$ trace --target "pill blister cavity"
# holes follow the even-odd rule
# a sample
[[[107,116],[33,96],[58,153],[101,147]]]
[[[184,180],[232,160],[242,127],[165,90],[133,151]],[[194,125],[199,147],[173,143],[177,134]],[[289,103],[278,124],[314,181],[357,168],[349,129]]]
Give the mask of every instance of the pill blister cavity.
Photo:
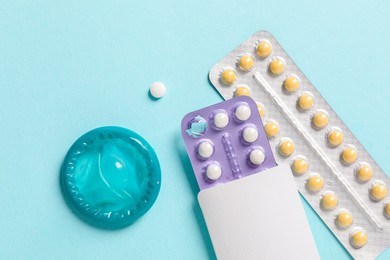
[[[324,182],[321,176],[319,175],[313,175],[308,179],[307,184],[308,189],[312,192],[317,192],[321,190],[322,190],[323,186],[324,186]]]
[[[366,232],[363,230],[358,230],[354,232],[353,232],[350,239],[350,242],[353,247],[357,249],[361,248],[367,244],[368,240],[368,238]]]
[[[342,228],[340,229],[345,229],[349,228],[352,224],[353,222],[353,218],[351,213],[345,210],[343,210],[337,215],[336,220],[337,227]]]
[[[226,127],[229,123],[229,117],[225,110],[219,110],[221,111],[216,111],[213,116],[213,125],[218,129],[222,129]]]
[[[267,137],[271,139],[271,138],[275,138],[278,135],[279,131],[279,124],[277,122],[273,121],[268,121],[265,125],[264,127]]]
[[[299,97],[298,102],[298,106],[302,111],[306,111],[311,109],[312,108],[314,104],[314,100],[313,96],[309,93],[307,92],[305,92]]]
[[[288,138],[283,138],[279,144],[278,147],[279,152],[282,156],[287,157],[291,156],[293,154],[295,150],[295,146],[292,140]]]
[[[347,146],[349,147],[345,147],[341,153],[341,159],[344,164],[350,165],[354,163],[357,159],[358,157],[358,153],[356,148],[352,146]]]
[[[244,71],[248,71],[252,69],[253,68],[255,64],[255,60],[254,59],[251,55],[247,54],[240,56],[238,63],[239,68]]]
[[[231,69],[224,69],[221,73],[220,78],[223,84],[224,83],[226,85],[232,85],[237,79],[237,74],[235,70]]]
[[[390,203],[386,203],[384,207],[384,213],[387,218],[390,219]]]
[[[247,143],[252,143],[256,141],[258,137],[258,131],[255,126],[248,126],[247,128],[246,126],[242,132],[242,136],[243,140]]]
[[[338,200],[337,196],[333,193],[327,193],[323,195],[321,201],[321,207],[325,210],[332,210],[336,208],[338,204]]]
[[[338,128],[332,128],[329,132],[327,136],[327,140],[330,146],[333,147],[338,147],[341,143],[342,145],[343,139],[344,141],[344,136],[342,130]]]
[[[215,162],[211,162],[206,168],[205,172],[207,179],[207,180],[211,181],[215,181],[219,179],[220,178],[222,174],[222,170],[219,164]]]
[[[265,40],[261,40],[256,47],[256,51],[257,55],[261,58],[265,58],[269,56],[270,55],[272,51],[272,44]]]
[[[212,142],[208,140],[204,140],[200,142],[197,149],[198,155],[203,159],[207,159],[211,157],[214,152],[214,148]]]
[[[317,111],[316,111],[312,117],[312,121],[313,125],[316,129],[322,129],[327,126],[329,121],[329,117],[327,113],[325,111],[321,110]]]
[[[383,200],[387,195],[388,191],[386,186],[384,183],[380,182],[374,182],[370,190],[370,198],[375,202]]]
[[[279,58],[276,58],[272,59],[269,65],[269,70],[272,74],[278,76],[276,75],[281,75],[285,70],[285,64],[283,60]]]
[[[239,96],[250,96],[251,94],[250,88],[248,86],[244,85],[241,85],[237,87],[234,93],[234,96],[238,97]]]
[[[192,118],[187,125],[186,133],[190,136],[194,138],[198,138],[204,135],[208,128],[208,124],[206,120],[202,117],[201,116],[197,116],[193,118]]]
[[[265,108],[263,104],[259,102],[256,102],[256,103],[260,117],[263,118],[264,118],[265,114]]]
[[[263,150],[259,148],[256,148],[252,150],[251,151],[249,154],[249,159],[250,163],[256,166],[258,166],[262,164],[265,160],[265,154]]]
[[[251,110],[248,104],[241,104],[237,106],[235,110],[235,116],[239,121],[243,122],[249,119],[251,115]]]
[[[292,75],[286,78],[283,84],[283,87],[285,91],[289,93],[293,93],[297,91],[299,87],[300,83],[298,78],[296,76]]]
[[[295,158],[293,162],[292,163],[291,167],[294,173],[299,175],[303,175],[304,174],[308,171],[309,167],[309,164],[306,158],[302,156],[298,156],[300,157]]]
[[[355,172],[357,180],[360,182],[364,183],[370,180],[372,180],[371,179],[373,175],[373,170],[371,166],[367,163],[359,163],[358,167],[357,167]]]

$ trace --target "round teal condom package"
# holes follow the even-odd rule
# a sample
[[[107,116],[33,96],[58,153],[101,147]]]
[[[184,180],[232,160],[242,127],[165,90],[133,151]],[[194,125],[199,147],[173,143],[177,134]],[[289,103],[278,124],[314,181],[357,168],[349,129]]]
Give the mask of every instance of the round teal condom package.
[[[161,172],[158,159],[153,149],[144,138],[130,130],[119,127],[108,126],[95,129],[81,136],[70,148],[64,160],[61,171],[60,181],[63,194],[66,201],[70,208],[82,219],[94,226],[109,229],[121,228],[131,224],[143,215],[152,207],[159,193],[161,182]]]

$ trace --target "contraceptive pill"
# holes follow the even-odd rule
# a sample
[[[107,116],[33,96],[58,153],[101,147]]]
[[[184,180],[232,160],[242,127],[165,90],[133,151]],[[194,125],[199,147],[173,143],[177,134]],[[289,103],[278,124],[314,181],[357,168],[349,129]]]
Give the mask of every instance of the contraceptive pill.
[[[356,148],[352,146],[347,146],[349,147],[344,148],[342,152],[341,153],[341,159],[343,163],[348,164],[352,164],[357,160],[358,156],[358,154]]]
[[[154,98],[158,99],[164,96],[166,92],[166,87],[163,83],[159,82],[154,82],[151,87],[150,89],[150,93]]]
[[[290,76],[286,78],[283,84],[284,89],[288,92],[291,93],[296,92],[298,90],[299,86],[299,79],[295,76]]]
[[[258,112],[262,119],[265,115],[265,109],[263,104],[259,102],[256,102],[257,108],[258,108]]]
[[[293,161],[292,165],[292,169],[294,173],[301,175],[305,174],[308,170],[309,168],[309,164],[306,158],[302,157],[298,157]]]
[[[369,164],[365,163],[360,163],[356,170],[356,176],[359,181],[364,183],[365,182],[369,181],[372,178],[373,174],[373,170],[371,166]]]
[[[182,136],[199,186],[202,190],[239,179],[262,171],[276,166],[275,160],[273,155],[259,114],[257,105],[252,98],[245,96],[242,96],[188,113],[183,119],[181,124]]]
[[[338,128],[334,128],[330,130],[327,136],[327,139],[330,145],[334,147],[336,147],[343,143],[344,137],[343,132]]]
[[[261,58],[265,58],[269,56],[271,54],[272,50],[272,46],[268,41],[262,40],[257,44],[256,51],[257,55]]]
[[[266,134],[268,138],[273,138],[277,136],[279,132],[279,126],[277,122],[273,121],[270,121],[266,123],[264,127]]]
[[[322,190],[323,186],[324,186],[324,182],[321,176],[317,175],[314,175],[309,178],[307,183],[309,190],[313,192],[317,192],[321,190]]]
[[[385,184],[381,182],[378,182],[373,184],[370,190],[370,196],[372,200],[377,201],[383,200],[387,195],[388,191],[386,186]]]
[[[352,246],[356,248],[361,248],[366,245],[368,241],[368,237],[366,233],[362,230],[357,230],[359,231],[354,232],[351,237],[350,239],[351,243]]]
[[[227,85],[231,85],[236,81],[237,77],[237,73],[232,69],[225,69],[221,72],[220,79],[223,83]]]
[[[240,87],[239,85],[235,91],[235,95],[236,97],[241,96],[250,96],[250,92],[251,94],[249,87],[248,87],[244,85],[240,85]]]
[[[285,65],[283,61],[277,57],[270,62],[269,67],[270,72],[274,75],[279,75],[283,73],[285,69]]]
[[[291,156],[294,152],[295,150],[295,146],[292,140],[287,138],[284,139],[283,138],[279,144],[279,150],[280,154],[286,157],[287,157]]]
[[[316,111],[312,118],[312,122],[315,128],[321,129],[327,126],[329,121],[329,118],[326,112],[322,111]]]
[[[338,226],[339,227],[343,229],[347,229],[348,228],[352,225],[353,221],[353,217],[352,217],[351,213],[345,210],[343,210],[337,215],[336,222]]]
[[[239,59],[238,65],[240,69],[244,71],[248,71],[253,68],[255,63],[254,58],[250,55],[246,55],[248,54],[241,56]]]
[[[332,210],[336,208],[338,204],[338,200],[336,195],[332,193],[328,193],[324,194],[321,201],[321,205],[324,209],[328,210]]]
[[[311,94],[307,93],[303,93],[299,98],[298,101],[298,105],[301,110],[305,111],[309,110],[313,107],[314,103],[314,100]]]

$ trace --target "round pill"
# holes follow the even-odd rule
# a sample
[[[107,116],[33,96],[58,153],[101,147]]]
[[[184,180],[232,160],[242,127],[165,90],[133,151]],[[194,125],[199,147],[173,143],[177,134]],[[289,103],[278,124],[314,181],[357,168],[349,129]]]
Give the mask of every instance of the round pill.
[[[322,197],[321,204],[324,209],[328,210],[332,210],[336,208],[338,204],[338,200],[336,196],[334,194],[328,193]]]
[[[226,69],[224,70],[223,70],[220,77],[222,82],[227,85],[231,85],[236,81],[237,77],[237,75],[235,71],[231,69]]]
[[[244,55],[240,57],[239,62],[238,64],[240,69],[244,71],[248,71],[253,68],[255,63],[254,58],[250,55]]]
[[[257,46],[256,48],[256,52],[259,57],[263,58],[267,57],[271,54],[272,48],[271,44],[269,42],[265,41],[261,41]]]
[[[228,125],[229,121],[229,118],[226,112],[217,112],[213,117],[213,121],[214,125],[218,128],[224,128]]]
[[[273,138],[277,136],[279,132],[279,126],[276,122],[272,121],[270,121],[266,123],[264,127],[266,134],[268,138]]]
[[[283,73],[285,68],[284,62],[279,59],[275,59],[273,60],[272,60],[269,66],[270,71],[275,75],[279,75]]]
[[[356,177],[357,177],[359,181],[363,182],[367,182],[368,181],[372,178],[373,174],[373,170],[370,165],[366,164],[361,164],[358,168],[356,172]]]
[[[257,165],[257,166],[262,164],[264,161],[265,160],[265,156],[264,152],[260,149],[255,149],[251,151],[249,155],[249,159],[252,164]]]
[[[307,93],[305,93],[301,95],[298,100],[298,104],[299,108],[306,111],[307,110],[311,109],[313,107],[314,101],[313,97],[309,94]]]
[[[153,97],[157,99],[162,97],[164,96],[166,92],[166,88],[164,84],[160,82],[155,82],[151,85],[150,89],[150,93]]]
[[[279,150],[280,154],[286,157],[287,157],[291,156],[294,152],[295,150],[295,146],[291,139],[286,139],[282,141],[281,141],[278,148],[279,148]]]
[[[238,96],[250,96],[250,91],[249,87],[245,86],[246,85],[242,85],[236,88],[238,89],[235,90],[235,94],[236,98]]]
[[[371,199],[375,201],[379,201],[383,199],[387,196],[388,190],[387,192],[387,188],[384,184],[378,183],[373,185],[370,191],[370,195]]]
[[[308,171],[309,165],[306,159],[302,158],[297,158],[293,161],[292,166],[292,170],[296,173],[300,175],[302,175],[306,173]]]
[[[386,216],[386,217],[390,218],[390,203],[387,203],[384,208],[384,212]]]
[[[250,143],[252,143],[256,141],[258,137],[258,132],[256,128],[254,127],[247,127],[243,130],[242,135],[242,136],[245,142]]]
[[[221,167],[217,164],[215,163],[211,163],[213,164],[209,164],[206,169],[206,175],[209,180],[213,181],[217,180],[221,177],[222,173]]]
[[[283,85],[284,89],[288,92],[292,93],[296,91],[299,87],[299,79],[294,76],[290,76],[284,81]]]
[[[314,114],[312,119],[313,125],[317,128],[321,129],[328,125],[328,121],[329,121],[328,115],[325,112],[319,111]]]
[[[205,159],[210,158],[214,151],[213,145],[208,141],[203,141],[199,144],[198,149],[198,153],[201,157]]]
[[[334,129],[329,132],[327,137],[329,144],[335,147],[339,146],[343,141],[344,136],[343,135],[342,131],[338,129]]]
[[[348,212],[346,211],[340,212],[337,216],[336,220],[339,227],[343,228],[347,228],[351,226],[353,221],[352,215]]]
[[[310,177],[308,181],[308,187],[311,191],[316,192],[320,191],[323,187],[323,179],[318,175],[314,175]]]
[[[349,164],[353,164],[357,159],[358,155],[357,150],[353,147],[347,147],[345,148],[344,148],[341,154],[341,158],[344,163]]]
[[[350,241],[352,246],[356,248],[360,248],[366,245],[368,241],[368,239],[367,235],[364,231],[360,230],[353,233]]]
[[[235,115],[237,119],[241,121],[245,121],[248,120],[251,115],[251,110],[249,106],[245,104],[241,105],[239,105],[235,110]]]
[[[261,103],[257,102],[256,103],[258,110],[259,113],[261,118],[263,118],[265,115],[265,109],[263,105]]]

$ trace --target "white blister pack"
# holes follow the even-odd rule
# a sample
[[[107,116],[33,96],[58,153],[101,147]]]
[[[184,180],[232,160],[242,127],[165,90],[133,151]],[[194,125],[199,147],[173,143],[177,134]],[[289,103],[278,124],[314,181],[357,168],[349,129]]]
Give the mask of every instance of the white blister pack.
[[[298,188],[301,193],[330,229],[353,257],[359,259],[373,259],[390,245],[390,200],[387,195],[387,190],[390,185],[390,180],[352,133],[269,32],[261,31],[254,34],[210,69],[209,77],[211,82],[225,100],[244,95],[250,96],[257,102],[259,111],[276,160],[279,165],[284,164],[290,165]]]

